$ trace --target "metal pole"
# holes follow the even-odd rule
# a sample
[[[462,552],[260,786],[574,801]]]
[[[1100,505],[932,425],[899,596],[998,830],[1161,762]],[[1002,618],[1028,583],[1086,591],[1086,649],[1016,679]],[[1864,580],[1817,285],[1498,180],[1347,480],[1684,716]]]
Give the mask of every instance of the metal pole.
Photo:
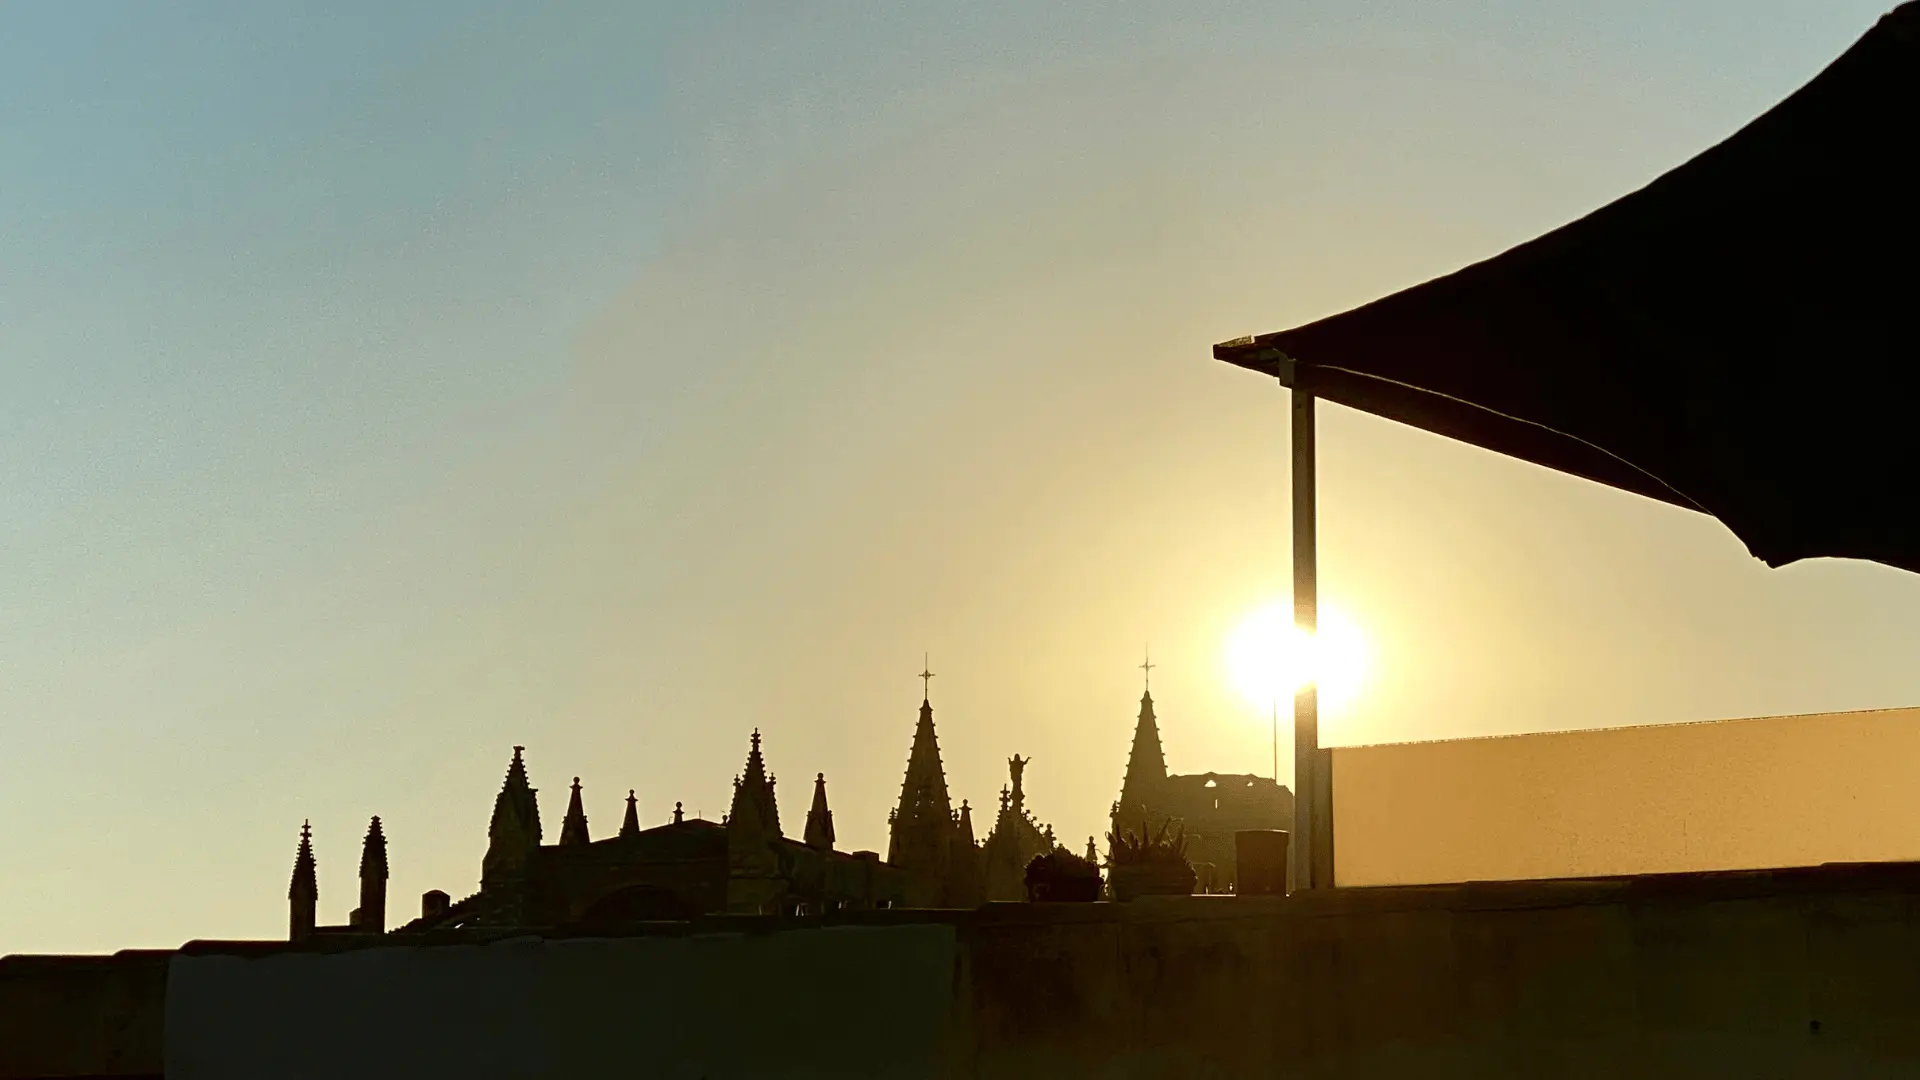
[[[1293,595],[1295,624],[1310,636],[1317,628],[1317,555],[1314,396],[1296,388],[1291,391],[1291,462]],[[1295,695],[1293,873],[1295,888],[1320,888],[1331,884],[1331,875],[1323,869],[1321,807],[1317,685],[1307,680]]]

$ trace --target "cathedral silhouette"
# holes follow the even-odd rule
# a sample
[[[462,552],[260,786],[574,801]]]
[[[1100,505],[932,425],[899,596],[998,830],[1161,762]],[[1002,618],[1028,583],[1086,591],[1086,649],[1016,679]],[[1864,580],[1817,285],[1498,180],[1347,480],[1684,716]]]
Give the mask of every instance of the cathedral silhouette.
[[[1291,829],[1294,798],[1290,789],[1272,778],[1249,774],[1209,773],[1169,775],[1150,690],[1143,693],[1120,797],[1110,809],[1114,836],[1147,832],[1169,823],[1180,825],[1189,841],[1189,855],[1198,876],[1197,888],[1202,892],[1232,892],[1237,885],[1235,832]]]
[[[952,806],[929,693],[924,691],[898,802],[890,813],[887,857],[871,851],[839,852],[824,774],[816,773],[808,813],[799,840],[785,835],[759,731],[755,731],[726,816],[718,822],[686,817],[679,802],[667,824],[642,829],[634,792],[629,790],[623,822],[614,835],[594,840],[584,811],[580,778],[574,776],[557,843],[545,844],[537,790],[531,782],[522,746],[516,746],[494,801],[478,891],[457,901],[439,889],[424,892],[418,917],[387,929],[387,841],[380,818],[373,817],[363,841],[359,903],[344,925],[319,925],[315,856],[310,825],[302,825],[289,892],[289,938],[529,929],[601,931],[639,922],[686,920],[712,914],[797,915],[884,908],[973,908],[987,902],[1028,900],[1026,873],[1037,858],[1066,851],[1027,807],[1023,775],[1031,760],[1014,754],[992,826],[984,841],[977,840],[969,802]],[[1234,831],[1284,828],[1291,822],[1292,794],[1272,779],[1245,774],[1169,775],[1150,692],[1143,695],[1120,797],[1110,811],[1115,836],[1178,822],[1190,841],[1200,891],[1230,891],[1234,884]],[[1086,859],[1098,860],[1090,837]]]

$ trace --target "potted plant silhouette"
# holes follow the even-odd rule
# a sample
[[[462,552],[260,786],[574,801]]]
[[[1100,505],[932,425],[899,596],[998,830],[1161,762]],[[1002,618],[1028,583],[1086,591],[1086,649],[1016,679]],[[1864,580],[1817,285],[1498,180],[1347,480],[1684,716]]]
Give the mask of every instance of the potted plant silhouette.
[[[1088,860],[1081,858],[1062,848],[1056,847],[1052,852],[1032,858],[1026,869],[1024,880],[1029,902],[1093,902],[1099,900],[1102,884],[1098,867]]]
[[[1171,833],[1172,821],[1165,822],[1157,832],[1150,832],[1144,820],[1140,833],[1127,832],[1117,837],[1109,832],[1108,880],[1115,900],[1126,901],[1145,895],[1191,895],[1196,881],[1196,874],[1186,856],[1189,839],[1184,832],[1184,825]]]

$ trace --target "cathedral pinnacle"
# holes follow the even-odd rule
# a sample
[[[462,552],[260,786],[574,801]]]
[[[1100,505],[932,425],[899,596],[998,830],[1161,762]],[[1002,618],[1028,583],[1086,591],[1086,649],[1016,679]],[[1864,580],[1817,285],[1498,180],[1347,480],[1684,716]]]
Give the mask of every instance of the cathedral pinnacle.
[[[808,846],[820,851],[831,851],[835,840],[832,812],[829,807],[823,773],[817,773],[812,803],[806,820],[804,841]]]
[[[756,728],[751,735],[751,747],[743,773],[736,781],[733,813],[737,815],[743,799],[751,801],[762,825],[770,830],[773,836],[782,835],[774,792],[774,781],[767,774],[762,749],[762,737]]]
[[[289,939],[296,941],[303,939],[312,933],[316,922],[317,906],[317,883],[314,854],[312,849],[310,821],[303,823],[289,890],[290,912],[290,926]]]
[[[516,745],[502,787],[497,796],[488,830],[489,848],[483,863],[482,884],[518,879],[531,852],[541,844],[542,834],[536,789],[530,784],[521,746]]]
[[[375,878],[385,881],[389,875],[387,851],[387,843],[379,816],[375,815],[371,820],[363,845],[363,852],[360,868],[361,879]]]
[[[564,819],[559,843],[563,846],[585,845],[591,842],[582,800],[582,788],[580,779],[577,775],[572,781],[569,805]]]
[[[949,879],[957,824],[941,760],[930,696],[931,667],[923,655],[923,694],[898,803],[889,816],[889,843],[886,861],[904,869],[908,878],[907,906],[939,906],[946,902],[952,883]]]
[[[310,821],[303,821],[288,898],[297,900],[304,896],[313,897],[317,895],[315,859],[311,841]]]
[[[537,803],[537,790],[531,786],[523,755],[525,747],[516,745],[500,793],[497,797],[493,821],[489,828],[490,836],[503,825],[512,825],[529,836],[532,845],[537,845],[542,838]],[[503,816],[510,818],[511,822],[503,821]]]
[[[636,795],[634,790],[630,789],[626,802],[625,816],[618,835],[623,838],[637,836],[640,831],[638,820]]]
[[[940,756],[932,706],[924,697],[911,746],[896,819],[902,822],[931,822],[942,828],[951,827],[952,812],[949,794]],[[931,672],[924,672],[923,678],[932,678]]]
[[[1140,812],[1140,808],[1152,802],[1167,778],[1167,768],[1151,696],[1148,692],[1143,694],[1116,815],[1134,815]]]
[[[360,871],[360,906],[354,914],[353,923],[358,929],[375,933],[384,932],[386,907],[387,883],[389,876],[387,845],[380,818],[376,815],[372,817],[364,842]]]

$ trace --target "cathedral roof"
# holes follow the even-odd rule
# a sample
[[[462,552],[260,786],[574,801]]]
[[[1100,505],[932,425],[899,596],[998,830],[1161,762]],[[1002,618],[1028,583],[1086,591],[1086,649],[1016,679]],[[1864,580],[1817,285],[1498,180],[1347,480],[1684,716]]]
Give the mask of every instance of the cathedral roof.
[[[631,836],[613,836],[581,846],[541,848],[536,857],[542,864],[601,865],[673,862],[724,857],[727,843],[727,828],[718,822],[690,818],[679,824],[667,824],[641,830]]]

